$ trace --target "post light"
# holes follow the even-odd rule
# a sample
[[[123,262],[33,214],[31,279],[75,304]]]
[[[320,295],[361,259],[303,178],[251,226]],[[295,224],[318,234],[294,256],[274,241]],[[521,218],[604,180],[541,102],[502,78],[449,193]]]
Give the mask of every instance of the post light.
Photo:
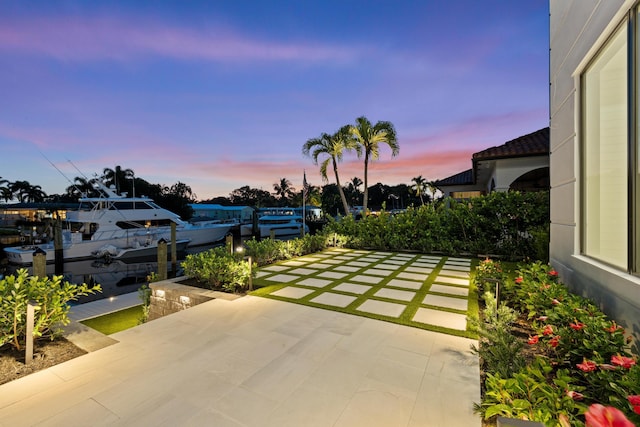
[[[250,256],[245,256],[243,259],[248,261],[249,265],[249,291],[252,291],[253,289],[252,276],[252,256],[248,255]]]
[[[26,322],[26,337],[25,360],[26,365],[30,364],[33,360],[33,335],[35,315],[35,310],[40,308],[36,301],[30,300],[27,305]]]

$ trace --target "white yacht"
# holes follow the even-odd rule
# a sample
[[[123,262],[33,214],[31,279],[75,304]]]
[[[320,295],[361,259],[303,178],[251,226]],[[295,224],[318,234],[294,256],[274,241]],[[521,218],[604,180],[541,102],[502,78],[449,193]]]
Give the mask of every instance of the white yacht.
[[[301,215],[297,215],[292,209],[274,209],[269,211],[265,211],[258,219],[257,226],[260,238],[267,238],[272,237],[276,238],[291,237],[301,237],[303,228],[306,235],[309,231],[309,227],[305,224]],[[253,224],[244,224],[241,229],[242,236],[246,237],[254,235]]]
[[[67,211],[62,234],[63,240],[63,257],[65,261],[94,258],[97,252],[107,244],[120,249],[133,248],[153,248],[161,238],[171,242],[171,223],[176,224],[176,240],[183,241],[188,240],[190,246],[211,244],[223,240],[234,224],[217,221],[210,221],[194,224],[184,221],[176,214],[157,205],[150,199],[145,197],[129,198],[116,192],[99,181],[94,180],[93,185],[99,197],[83,197],[77,210]],[[47,262],[54,262],[54,243],[50,242],[45,244],[11,247],[5,248],[5,252],[10,263],[26,265],[33,263],[33,253],[38,247],[46,252]]]

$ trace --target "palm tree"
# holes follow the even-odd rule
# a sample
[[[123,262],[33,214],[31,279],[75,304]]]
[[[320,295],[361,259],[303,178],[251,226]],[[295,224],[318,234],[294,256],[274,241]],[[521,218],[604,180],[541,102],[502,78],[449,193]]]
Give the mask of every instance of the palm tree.
[[[279,183],[272,184],[276,195],[280,198],[280,202],[283,203],[283,206],[287,204],[289,198],[291,198],[295,192],[291,182],[285,178],[281,178]]]
[[[14,196],[20,203],[27,202],[42,202],[46,197],[46,193],[44,193],[39,185],[32,185],[27,181],[16,181],[9,184],[9,190],[13,198]]]
[[[91,194],[94,189],[90,179],[82,177],[74,177],[74,183],[70,186],[66,188],[66,193],[70,196],[76,197],[80,197],[84,194]]]
[[[424,205],[424,202],[423,195],[426,189],[427,183],[427,182],[420,174],[419,176],[412,178],[412,182],[414,182],[412,189],[416,195],[418,195],[420,199],[422,205]]]
[[[435,200],[435,195],[438,190],[439,190],[437,186],[436,185],[436,181],[428,181],[427,183],[426,181],[426,186],[429,190],[431,194],[431,202],[433,203]]]
[[[115,185],[117,194],[120,194],[121,189],[121,185],[128,179],[134,179],[135,175],[133,170],[129,169],[122,169],[119,165],[115,167],[115,170],[108,168],[103,168],[103,177],[105,180],[105,185],[109,186],[111,185]]]
[[[12,199],[12,193],[8,186],[5,185],[11,183],[7,180],[3,179],[0,176],[0,198],[5,200],[5,202],[7,202]]]
[[[363,116],[356,119],[356,126],[350,126],[350,132],[361,149],[358,154],[364,153],[364,185],[363,212],[367,213],[368,191],[368,163],[379,158],[379,143],[387,144],[391,149],[393,158],[400,152],[395,129],[392,123],[387,121],[379,121],[373,126],[369,120]]]
[[[359,154],[359,148],[354,142],[349,133],[351,127],[347,125],[343,127],[334,134],[330,135],[326,133],[322,133],[319,137],[310,139],[303,145],[303,154],[311,157],[314,164],[318,165],[318,158],[321,156],[327,156],[320,164],[320,170],[321,176],[324,182],[328,182],[327,170],[330,161],[331,162],[337,185],[343,205],[345,215],[349,215],[349,207],[342,187],[340,183],[337,164],[342,161],[344,152],[351,150],[356,150]]]

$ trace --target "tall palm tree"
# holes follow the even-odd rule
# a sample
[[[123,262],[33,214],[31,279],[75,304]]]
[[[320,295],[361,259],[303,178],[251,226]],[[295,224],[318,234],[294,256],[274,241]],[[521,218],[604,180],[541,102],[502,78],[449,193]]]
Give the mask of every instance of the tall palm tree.
[[[0,177],[0,199],[4,199],[6,203],[7,202],[12,199],[12,193],[7,184],[11,183],[7,180],[1,178],[3,177]]]
[[[431,202],[432,204],[435,200],[435,195],[439,189],[438,188],[436,185],[436,181],[428,181],[427,183],[426,181],[426,186],[429,190],[431,194]]]
[[[66,188],[66,192],[69,196],[76,197],[80,197],[84,194],[91,194],[94,189],[90,179],[82,177],[74,177],[74,183],[70,186]]]
[[[287,204],[288,199],[292,197],[295,192],[291,182],[285,178],[281,178],[278,183],[273,184],[274,191],[276,196],[280,197],[280,202],[283,203],[283,206]]]
[[[346,151],[355,150],[359,153],[359,148],[350,136],[350,126],[344,126],[334,134],[330,135],[326,133],[322,133],[319,137],[310,139],[303,145],[303,154],[311,157],[314,164],[318,165],[318,158],[322,156],[327,156],[320,164],[320,170],[321,176],[324,182],[328,182],[327,170],[330,161],[335,176],[336,182],[344,208],[345,215],[349,215],[349,207],[342,187],[340,183],[338,171],[338,163],[343,160],[343,156]]]
[[[46,197],[46,193],[44,193],[39,185],[32,185],[27,181],[16,181],[9,184],[9,190],[13,196],[21,203],[26,202],[42,202]]]
[[[356,119],[356,124],[350,127],[350,132],[361,149],[359,153],[364,153],[364,187],[363,212],[367,213],[368,195],[368,168],[369,162],[379,159],[379,148],[380,143],[389,145],[394,158],[399,152],[399,147],[396,132],[392,123],[387,121],[379,121],[373,126],[369,120],[363,116]]]
[[[422,205],[424,205],[424,202],[423,195],[426,189],[427,183],[426,179],[424,179],[420,174],[419,176],[412,178],[412,182],[414,182],[412,189],[416,195],[418,195],[420,199]]]
[[[103,176],[106,186],[115,185],[117,194],[120,194],[122,185],[127,179],[134,179],[135,175],[133,170],[129,169],[123,169],[118,164],[115,169],[105,168],[103,170]]]

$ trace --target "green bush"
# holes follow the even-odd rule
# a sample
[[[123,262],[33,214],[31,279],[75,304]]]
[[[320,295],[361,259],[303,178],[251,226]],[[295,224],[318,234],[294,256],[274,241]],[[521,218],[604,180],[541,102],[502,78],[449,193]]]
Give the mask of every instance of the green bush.
[[[559,281],[557,273],[550,266],[537,262],[520,266],[514,278],[506,278],[502,297],[507,304],[521,310],[532,323],[535,334],[529,338],[528,344],[538,351],[535,363],[510,376],[499,373],[488,375],[485,384],[486,392],[482,403],[475,407],[487,418],[497,415],[527,419],[543,422],[547,425],[584,425],[583,414],[589,404],[600,404],[614,407],[620,410],[633,422],[640,426],[640,405],[631,404],[640,396],[640,368],[637,364],[637,358],[631,354],[629,347],[630,341],[625,335],[624,329],[611,320],[587,299],[570,293]],[[541,402],[545,395],[550,403]]]
[[[341,242],[331,233],[324,231],[313,235],[307,234],[303,237],[285,241],[270,239],[257,240],[253,239],[245,242],[246,249],[246,255],[251,256],[258,266],[268,265],[274,262],[321,251],[332,245],[337,245],[342,246]]]
[[[243,255],[235,253],[231,254],[228,246],[214,248],[204,252],[188,255],[181,265],[186,275],[194,278],[200,282],[206,285],[211,289],[220,289],[230,292],[241,292],[247,290],[251,279],[255,274],[255,270],[249,263],[243,259]]]
[[[68,313],[70,308],[68,303],[75,300],[79,297],[102,291],[99,284],[90,289],[87,284],[78,285],[63,281],[61,276],[55,276],[51,279],[29,276],[27,269],[20,269],[13,275],[8,276],[0,280],[0,346],[9,343],[19,351],[26,339],[26,320],[27,304],[32,300],[36,305],[33,337],[48,337],[53,340],[61,334],[63,326],[69,323]]]
[[[525,360],[521,353],[524,343],[512,334],[512,326],[518,318],[518,313],[504,304],[498,305],[497,301],[491,292],[485,292],[484,296],[485,306],[483,321],[471,320],[472,327],[478,334],[480,338],[479,347],[472,345],[472,352],[479,355],[487,370],[503,377],[507,377],[525,367]]]
[[[450,255],[470,254],[500,256],[508,260],[539,259],[544,261],[548,260],[548,239],[549,207],[548,192],[530,193],[508,192],[495,192],[488,195],[464,201],[449,199],[435,206],[427,205],[416,208],[410,207],[403,213],[393,215],[383,210],[378,216],[368,216],[357,221],[351,215],[331,222],[325,227],[328,232],[343,236],[346,247],[402,251],[413,250],[425,253],[440,252]]]

